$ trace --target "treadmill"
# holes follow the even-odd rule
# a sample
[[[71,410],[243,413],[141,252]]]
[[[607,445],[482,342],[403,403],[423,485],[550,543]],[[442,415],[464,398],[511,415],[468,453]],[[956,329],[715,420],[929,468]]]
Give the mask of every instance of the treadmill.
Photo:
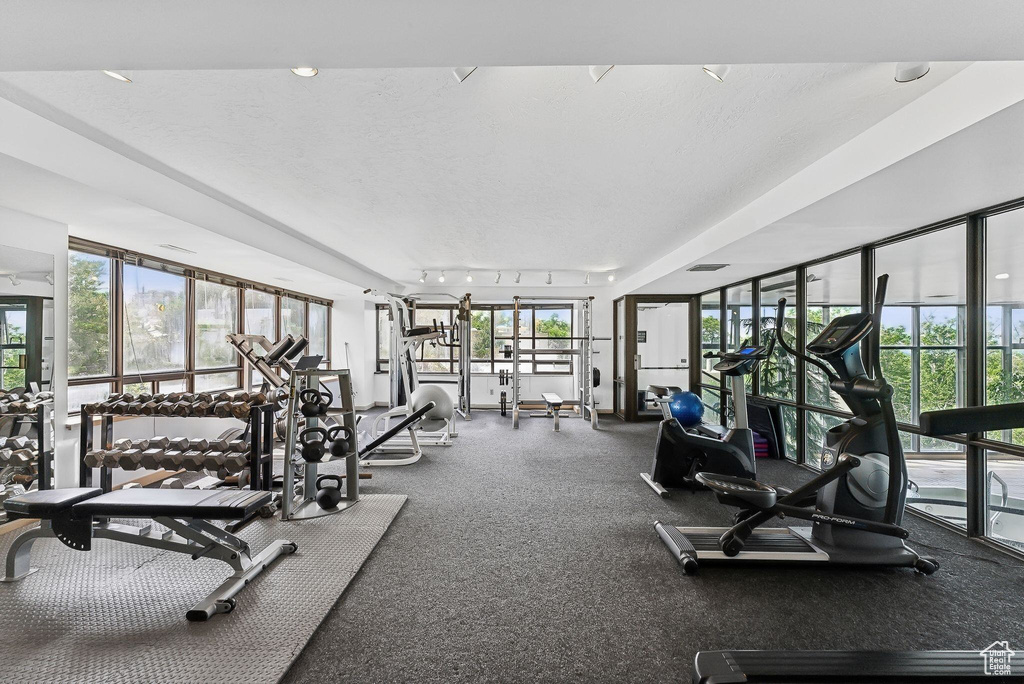
[[[768,682],[772,683],[885,684],[920,684],[939,682],[1006,684],[1024,682],[1024,663],[1017,665],[995,649],[1006,646],[1005,642],[998,642],[982,651],[908,651],[896,652],[862,651],[766,651],[748,650],[699,652],[695,659],[693,682],[697,684],[722,684]]]

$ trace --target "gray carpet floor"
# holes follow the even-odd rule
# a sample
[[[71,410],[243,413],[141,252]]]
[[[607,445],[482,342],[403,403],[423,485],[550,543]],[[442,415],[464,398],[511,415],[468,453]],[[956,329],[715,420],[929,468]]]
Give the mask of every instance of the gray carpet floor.
[[[637,476],[650,465],[657,423],[625,424],[608,417],[598,433],[579,419],[563,419],[561,433],[552,433],[550,421],[525,418],[518,432],[496,412],[479,412],[461,428],[455,447],[430,449],[419,464],[399,468],[377,468],[363,491],[408,494],[408,501],[377,548],[284,678],[288,682],[564,682],[689,681],[695,652],[708,649],[980,649],[1000,638],[1024,647],[1020,608],[1024,563],[908,514],[912,547],[939,560],[942,568],[930,578],[902,569],[851,570],[833,567],[706,567],[698,577],[686,577],[653,530],[655,519],[682,525],[726,525],[734,511],[719,505],[710,493],[678,493],[673,499],[661,500]],[[761,461],[760,480],[789,485],[811,478],[810,472],[787,463]]]

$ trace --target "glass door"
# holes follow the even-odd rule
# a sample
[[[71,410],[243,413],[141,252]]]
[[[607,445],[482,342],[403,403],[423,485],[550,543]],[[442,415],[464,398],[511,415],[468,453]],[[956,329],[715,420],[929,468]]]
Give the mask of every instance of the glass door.
[[[625,360],[626,356],[625,331],[625,302],[622,297],[614,301],[615,311],[613,327],[614,362],[613,379],[614,397],[613,401],[615,414],[620,418],[625,418],[625,381],[626,365]]]
[[[617,342],[621,341],[626,363],[619,361],[623,391],[623,419],[630,421],[661,418],[661,409],[650,401],[651,397],[647,391],[649,385],[675,386],[683,390],[689,390],[690,297],[681,295],[628,295],[624,298],[622,327],[617,332]],[[620,312],[617,305],[617,325]]]

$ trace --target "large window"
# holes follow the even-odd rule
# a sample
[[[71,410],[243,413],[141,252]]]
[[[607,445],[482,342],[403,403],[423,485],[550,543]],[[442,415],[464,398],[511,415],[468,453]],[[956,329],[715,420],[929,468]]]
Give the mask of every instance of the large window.
[[[709,352],[716,353],[721,352],[722,328],[721,297],[719,291],[713,291],[702,296],[700,300],[701,316],[701,326],[700,345],[701,383],[718,387],[720,380],[720,374],[712,369],[718,359],[705,359],[704,354]]]
[[[69,289],[68,354],[68,377],[73,379],[90,377],[107,376],[111,374],[113,361],[112,353],[111,286],[111,262],[109,258],[70,251],[68,270]]]
[[[721,345],[730,349],[745,341],[759,324],[762,343],[775,327],[776,301],[785,295],[788,305],[781,333],[794,347],[801,348],[836,317],[862,310],[862,299],[875,284],[864,280],[884,273],[890,276],[881,323],[879,361],[890,384],[908,468],[908,508],[965,530],[970,536],[984,536],[1024,552],[1024,426],[980,435],[948,435],[940,439],[920,434],[919,422],[922,412],[987,404],[1024,403],[1024,249],[1024,198],[1020,201],[909,232],[825,261],[798,265],[791,270],[753,279],[753,288],[745,281],[700,295],[701,334],[693,352],[717,351]],[[831,390],[818,369],[777,349],[771,358],[761,364],[754,388],[760,396],[780,402],[788,456],[812,468],[820,467],[821,445],[827,430],[850,417],[848,406]],[[705,361],[698,382],[706,407],[705,420],[729,422],[731,395]],[[756,312],[748,304],[752,301],[760,303]]]
[[[195,301],[196,369],[212,369],[234,366],[235,352],[225,341],[227,335],[238,330],[238,288],[202,281],[196,281]]]
[[[761,344],[770,344],[777,325],[781,326],[784,339],[792,346],[797,345],[796,332],[797,307],[796,272],[792,271],[783,274],[763,279],[760,283],[760,314]],[[770,397],[795,401],[797,388],[796,359],[785,351],[780,345],[776,344],[771,357],[759,365],[761,395]],[[776,321],[777,303],[780,298],[786,298],[785,320],[780,323]]]
[[[125,264],[123,278],[123,330],[122,351],[124,362],[124,376],[185,370],[186,326],[185,298],[186,278],[156,270]]]
[[[511,305],[501,304],[475,305],[472,311],[471,357],[473,373],[494,373],[512,369],[513,324],[514,312]],[[520,304],[520,349],[569,349],[576,346],[570,338],[574,335],[573,310],[572,304]],[[418,372],[455,374],[458,367],[458,350],[441,343],[428,343],[420,346],[417,352]],[[534,374],[572,374],[573,355],[569,354],[538,354],[520,353],[520,372]],[[456,324],[457,308],[450,305],[423,304],[415,309],[413,316],[413,326],[431,326],[444,324],[446,331]],[[388,367],[389,339],[391,328],[389,309],[384,305],[377,305],[377,372],[386,372]]]
[[[807,303],[805,334],[808,341],[814,338],[832,320],[842,315],[861,311],[861,263],[859,254],[853,254],[842,258],[812,265],[806,268],[805,283]],[[816,367],[808,366],[806,376],[805,393],[808,404],[845,411],[847,407],[840,397],[830,390],[826,376]],[[824,428],[823,424],[816,427]]]
[[[69,343],[69,412],[76,413],[83,403],[91,403],[116,391],[137,392],[214,391],[237,388],[243,385],[242,361],[225,339],[229,333],[261,334],[274,342],[279,328],[310,337],[312,348],[329,355],[330,302],[277,294],[252,288],[265,287],[213,273],[203,273],[147,256],[125,258],[120,250],[74,240],[68,261]],[[254,373],[245,381],[260,384],[259,375]]]

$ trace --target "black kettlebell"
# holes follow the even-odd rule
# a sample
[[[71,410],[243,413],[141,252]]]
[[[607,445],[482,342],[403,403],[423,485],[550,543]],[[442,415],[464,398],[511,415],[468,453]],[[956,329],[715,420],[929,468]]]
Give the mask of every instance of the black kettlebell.
[[[330,443],[330,452],[333,457],[340,458],[348,454],[351,450],[351,441],[352,433],[351,429],[343,425],[335,425],[327,431],[327,439]]]
[[[316,481],[317,491],[315,496],[315,500],[318,506],[322,509],[335,509],[342,500],[342,495],[341,491],[342,483],[342,478],[340,475],[324,474],[318,477]],[[335,484],[327,484],[326,480],[333,480]]]
[[[304,460],[308,462],[317,462],[323,459],[325,451],[327,436],[327,431],[323,428],[319,427],[305,428],[299,435],[299,441],[301,448],[301,455]]]
[[[312,388],[308,388],[300,391],[299,398],[301,402],[300,412],[306,417],[321,417],[326,415],[328,408],[334,399],[333,395],[328,389],[320,390]]]

